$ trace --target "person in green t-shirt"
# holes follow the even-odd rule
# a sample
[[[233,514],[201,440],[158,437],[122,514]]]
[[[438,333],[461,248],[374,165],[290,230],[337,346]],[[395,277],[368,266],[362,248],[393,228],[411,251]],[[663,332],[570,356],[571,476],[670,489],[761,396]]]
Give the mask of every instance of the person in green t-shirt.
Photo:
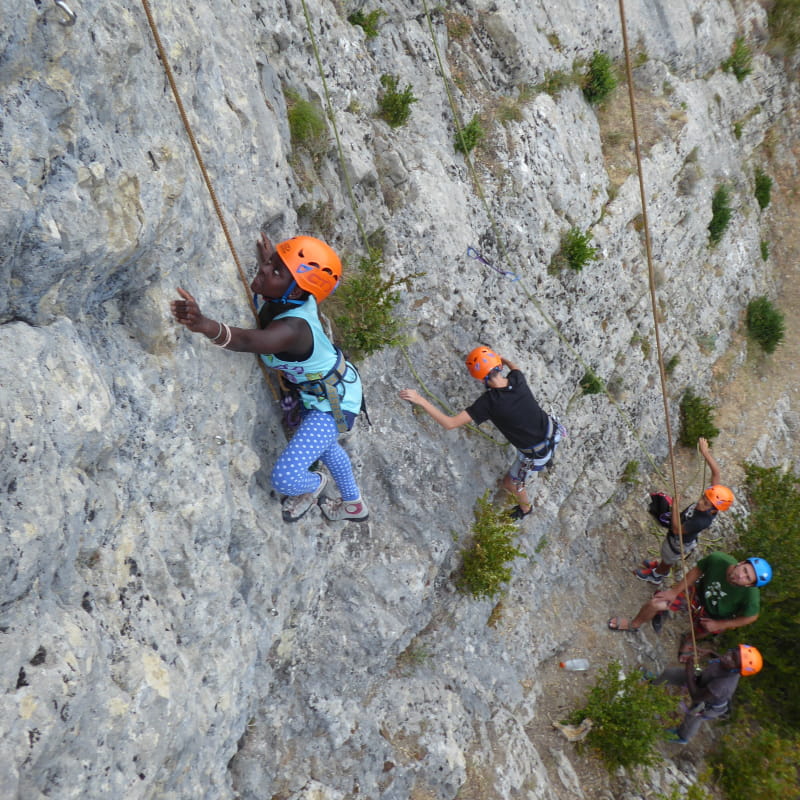
[[[760,607],[759,587],[768,583],[772,576],[772,569],[766,560],[754,556],[738,563],[732,556],[719,552],[713,552],[699,560],[678,584],[669,589],[656,592],[631,621],[619,616],[609,619],[608,628],[615,631],[638,632],[641,626],[663,612],[685,610],[691,605],[696,639],[751,624],[758,618]],[[681,658],[690,657],[682,643]]]

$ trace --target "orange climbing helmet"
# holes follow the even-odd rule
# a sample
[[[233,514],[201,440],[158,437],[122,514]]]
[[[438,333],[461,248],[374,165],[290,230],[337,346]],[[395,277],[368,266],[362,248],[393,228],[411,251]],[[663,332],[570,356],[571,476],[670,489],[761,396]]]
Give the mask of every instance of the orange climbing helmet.
[[[757,674],[763,668],[763,658],[759,651],[754,647],[746,644],[739,644],[740,668],[740,673],[743,677]]]
[[[719,484],[710,486],[704,493],[705,496],[718,511],[727,511],[733,503],[735,498],[733,492],[727,487]]]
[[[309,236],[296,236],[276,245],[276,249],[281,259],[292,274],[297,285],[302,289],[312,294],[319,303],[326,298],[337,288],[342,276],[342,267],[340,259],[332,248],[323,241]]]
[[[492,371],[502,366],[502,359],[494,352],[483,345],[472,350],[468,355],[465,362],[471,376],[479,380],[485,380]]]

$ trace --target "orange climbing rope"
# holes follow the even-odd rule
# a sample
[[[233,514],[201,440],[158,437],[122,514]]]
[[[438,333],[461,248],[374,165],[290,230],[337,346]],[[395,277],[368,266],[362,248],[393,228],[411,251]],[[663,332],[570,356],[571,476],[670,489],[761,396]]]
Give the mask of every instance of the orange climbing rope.
[[[153,35],[162,65],[164,69],[174,97],[183,124],[222,229],[224,234],[246,294],[251,311],[258,321],[258,314],[250,290],[249,282],[240,260],[219,202],[207,170],[187,115],[164,47],[155,22],[148,0],[141,0],[147,19]],[[261,358],[257,356],[259,365],[275,400],[279,401],[279,395],[270,378],[266,367]]]
[[[694,657],[696,662],[696,645],[690,588],[685,582],[686,572],[686,564],[679,511],[680,503],[669,409],[666,376],[660,337],[654,268],[653,263],[651,241],[636,112],[630,51],[628,39],[624,0],[618,0],[626,70],[636,161],[641,203],[651,305],[664,411],[670,466],[673,488],[673,515],[678,513],[677,520],[680,548],[680,553],[687,604]]]

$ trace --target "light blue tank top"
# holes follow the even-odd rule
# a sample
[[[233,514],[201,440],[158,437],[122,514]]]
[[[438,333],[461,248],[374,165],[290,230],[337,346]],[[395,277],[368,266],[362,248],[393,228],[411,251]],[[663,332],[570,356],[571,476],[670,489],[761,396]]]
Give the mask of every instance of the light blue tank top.
[[[337,363],[337,351],[326,335],[319,320],[317,300],[311,295],[306,302],[277,315],[275,320],[291,317],[296,317],[306,321],[311,330],[313,338],[313,348],[310,357],[304,361],[288,361],[278,358],[273,354],[261,354],[261,358],[268,367],[281,371],[288,381],[296,384],[323,378]],[[342,409],[355,415],[360,413],[362,401],[362,387],[359,375],[350,363],[346,361],[346,369],[344,378],[337,386]],[[317,409],[324,412],[331,412],[330,402],[323,396],[319,397],[300,391],[301,399],[306,409]]]

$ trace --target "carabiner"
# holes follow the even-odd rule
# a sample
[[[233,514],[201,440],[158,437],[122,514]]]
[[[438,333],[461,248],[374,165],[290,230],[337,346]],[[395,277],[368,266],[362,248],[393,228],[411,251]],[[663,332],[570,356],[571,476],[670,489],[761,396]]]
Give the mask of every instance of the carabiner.
[[[56,6],[64,13],[65,17],[63,17],[59,20],[60,24],[66,27],[74,25],[76,21],[77,17],[76,13],[72,11],[65,1],[66,0],[54,0]]]

